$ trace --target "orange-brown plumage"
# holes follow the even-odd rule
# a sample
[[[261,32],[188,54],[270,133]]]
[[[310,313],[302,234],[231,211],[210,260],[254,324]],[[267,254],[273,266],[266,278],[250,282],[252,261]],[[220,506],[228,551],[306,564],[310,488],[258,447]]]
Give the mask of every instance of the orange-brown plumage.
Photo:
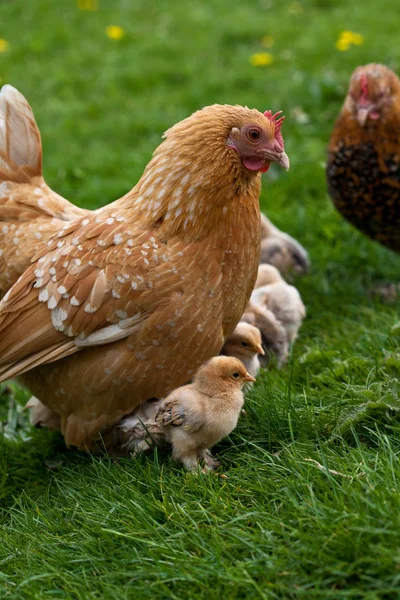
[[[152,397],[163,397],[173,389],[189,380],[199,365],[219,352],[225,339],[240,319],[256,279],[260,248],[259,169],[251,170],[243,165],[243,144],[237,152],[227,142],[231,132],[250,126],[262,131],[261,138],[273,148],[266,151],[264,164],[273,159],[287,166],[283,145],[275,144],[277,124],[254,109],[214,105],[197,112],[168,131],[164,142],[157,148],[140,181],[125,197],[95,212],[86,211],[67,218],[51,220],[55,230],[39,250],[32,264],[29,258],[21,276],[0,302],[0,381],[19,374],[37,398],[61,417],[62,431],[68,444],[89,447],[98,434],[114,424],[140,404]],[[39,197],[42,211],[54,200],[51,191]],[[61,198],[63,216],[73,206]],[[247,163],[252,166],[252,157],[246,156]]]
[[[377,64],[370,64],[356,69],[351,78],[347,96],[334,128],[329,145],[327,175],[329,192],[336,207],[343,216],[368,236],[395,251],[400,253],[400,81],[394,72],[385,66]]]

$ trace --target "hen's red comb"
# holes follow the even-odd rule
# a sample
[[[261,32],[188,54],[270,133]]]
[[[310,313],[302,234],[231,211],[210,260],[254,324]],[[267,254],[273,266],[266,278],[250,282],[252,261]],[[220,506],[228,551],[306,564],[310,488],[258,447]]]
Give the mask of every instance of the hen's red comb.
[[[282,124],[286,117],[282,116],[278,119],[277,118],[283,111],[279,111],[274,114],[273,115],[271,110],[264,111],[264,116],[270,121],[275,123],[275,139],[283,152],[284,147],[284,143],[283,138],[281,132]]]

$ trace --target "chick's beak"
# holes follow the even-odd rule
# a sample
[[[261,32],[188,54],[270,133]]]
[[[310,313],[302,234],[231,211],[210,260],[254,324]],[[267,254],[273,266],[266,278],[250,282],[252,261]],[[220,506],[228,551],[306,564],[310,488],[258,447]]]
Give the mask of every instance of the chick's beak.
[[[286,152],[268,148],[262,151],[266,160],[271,162],[275,162],[286,170],[288,171],[290,167],[290,163],[289,158]]]
[[[265,353],[264,349],[262,348],[261,344],[256,346],[255,347],[257,354],[259,354],[264,355]]]
[[[244,381],[247,382],[254,382],[257,380],[254,377],[247,372],[245,378],[244,376]]]

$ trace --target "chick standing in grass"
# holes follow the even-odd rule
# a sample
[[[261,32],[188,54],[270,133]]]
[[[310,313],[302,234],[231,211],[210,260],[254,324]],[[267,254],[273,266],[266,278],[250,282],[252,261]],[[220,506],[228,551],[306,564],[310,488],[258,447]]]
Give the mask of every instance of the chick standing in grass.
[[[256,286],[251,296],[251,303],[266,308],[272,312],[285,329],[289,343],[294,342],[302,322],[306,315],[306,310],[297,289],[293,286],[286,283],[276,268],[271,265],[262,264],[259,268]]]
[[[240,322],[232,333],[227,339],[222,349],[221,354],[238,358],[245,366],[248,372],[255,378],[260,370],[260,364],[259,355],[263,355],[266,353],[262,347],[262,340],[260,330],[252,325],[245,322]]]
[[[210,448],[223,438],[231,433],[236,426],[244,400],[242,388],[246,382],[254,382],[255,378],[250,374],[242,363],[235,357],[219,356],[213,358],[200,367],[194,376],[193,383],[176,389],[160,402],[160,406],[155,420],[168,441],[172,446],[174,459],[182,463],[187,470],[196,470],[199,465],[199,461],[203,460],[206,468],[213,469],[220,465],[211,454]]]

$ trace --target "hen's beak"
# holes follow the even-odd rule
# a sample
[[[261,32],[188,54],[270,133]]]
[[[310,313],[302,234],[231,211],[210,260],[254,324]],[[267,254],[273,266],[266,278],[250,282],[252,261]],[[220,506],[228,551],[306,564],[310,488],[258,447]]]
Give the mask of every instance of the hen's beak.
[[[257,380],[247,372],[245,378],[244,376],[244,381],[247,382],[254,382]]]
[[[265,353],[265,352],[261,345],[257,345],[256,347],[255,345],[255,348],[257,352],[257,354],[259,354],[264,355]]]
[[[357,109],[357,113],[356,117],[358,122],[361,127],[365,127],[364,126],[366,122],[370,111],[370,107],[369,106],[365,107],[364,106],[362,107],[358,107]]]
[[[280,152],[275,150],[269,149],[264,149],[263,152],[266,160],[271,162],[275,162],[281,166],[286,170],[289,170],[290,164],[289,158],[284,151]]]

